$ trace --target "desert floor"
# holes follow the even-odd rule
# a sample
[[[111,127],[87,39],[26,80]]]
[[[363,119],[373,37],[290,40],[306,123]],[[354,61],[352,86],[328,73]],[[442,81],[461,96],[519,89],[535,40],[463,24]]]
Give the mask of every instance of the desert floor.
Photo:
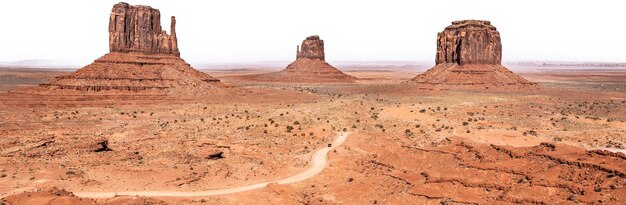
[[[539,89],[527,91],[475,91],[419,90],[404,82],[419,73],[408,70],[346,68],[346,73],[360,78],[356,84],[315,85],[273,84],[240,81],[239,75],[265,72],[257,70],[204,70],[229,85],[251,90],[246,96],[229,99],[211,99],[172,101],[141,98],[108,99],[81,97],[24,96],[12,92],[21,87],[33,86],[65,72],[40,69],[0,69],[0,197],[13,204],[78,203],[91,204],[384,204],[585,203],[623,204],[626,200],[626,100],[626,70],[547,69],[524,72],[521,76],[539,84]],[[328,165],[316,176],[296,183],[284,184],[271,183],[266,187],[249,191],[224,195],[191,197],[142,197],[122,196],[94,199],[76,197],[69,192],[201,191],[232,188],[286,178],[310,168],[312,152],[331,144],[339,132],[351,133],[345,142],[328,153]]]

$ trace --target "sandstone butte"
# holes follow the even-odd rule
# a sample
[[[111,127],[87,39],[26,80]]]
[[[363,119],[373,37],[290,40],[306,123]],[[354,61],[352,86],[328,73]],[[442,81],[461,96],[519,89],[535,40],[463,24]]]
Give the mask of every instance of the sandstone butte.
[[[114,5],[112,9],[109,21],[109,52],[92,63],[72,73],[57,77],[49,83],[40,85],[45,88],[43,92],[52,93],[63,91],[63,93],[74,92],[82,94],[111,94],[150,95],[154,94],[163,95],[199,95],[223,93],[228,92],[218,79],[193,68],[181,58],[177,42],[175,17],[171,16],[171,35],[161,29],[160,11],[149,6],[137,5],[131,5],[122,2]]]
[[[352,83],[357,78],[346,74],[331,65],[325,61],[324,42],[319,36],[315,35],[306,38],[301,45],[297,47],[296,60],[287,66],[284,70],[274,73],[264,74],[249,76],[249,80],[260,81],[275,82],[298,83]]]
[[[462,20],[454,22],[437,35],[437,40],[436,65],[430,69],[410,80],[424,88],[433,89],[526,89],[535,87],[534,84],[515,74],[505,67],[501,65],[502,52],[502,48],[500,35],[496,28],[489,21],[477,20]]]

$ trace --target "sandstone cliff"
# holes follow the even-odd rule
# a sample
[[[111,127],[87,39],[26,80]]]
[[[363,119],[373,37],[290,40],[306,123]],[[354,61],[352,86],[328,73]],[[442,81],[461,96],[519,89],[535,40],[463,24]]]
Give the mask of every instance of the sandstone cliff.
[[[300,45],[297,50],[297,55],[296,59],[306,58],[313,59],[318,59],[325,60],[324,45],[324,41],[319,38],[319,36],[316,35],[307,37],[302,43],[300,48]]]
[[[109,21],[109,39],[110,53],[106,54],[88,65],[70,74],[57,77],[52,82],[41,85],[52,91],[76,92],[84,94],[98,94],[150,95],[154,94],[163,95],[190,95],[223,94],[227,92],[223,85],[219,84],[219,80],[193,68],[179,56],[175,26],[177,20],[172,16],[171,23],[171,36],[161,30],[159,10],[146,6],[135,6],[124,3],[114,4]]]
[[[463,20],[461,21],[455,21],[441,32],[437,36],[436,66],[421,74],[415,77],[412,81],[425,88],[430,89],[525,89],[534,87],[534,84],[515,74],[505,67],[501,65],[502,47],[499,33],[496,29],[489,21],[471,20]]]
[[[109,27],[109,44],[110,52],[140,52],[148,54],[171,54],[176,56],[180,55],[177,44],[176,32],[175,27],[176,21],[174,16],[171,17],[171,35],[169,35],[161,28],[160,15],[160,11],[147,6],[140,5],[136,6],[131,5],[122,2],[114,5],[110,16]]]
[[[502,47],[499,33],[496,29],[489,21],[469,20],[455,21],[442,32],[438,33],[437,38],[437,45],[436,64],[447,63],[456,63],[460,65],[471,64],[501,64]]]

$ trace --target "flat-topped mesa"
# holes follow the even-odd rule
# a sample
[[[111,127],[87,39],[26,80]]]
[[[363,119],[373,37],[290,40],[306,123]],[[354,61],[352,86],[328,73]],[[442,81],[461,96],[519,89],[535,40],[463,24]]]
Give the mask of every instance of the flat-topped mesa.
[[[297,48],[297,59],[304,58],[325,60],[324,45],[324,41],[320,39],[317,35],[307,37],[302,43],[301,46]]]
[[[471,20],[462,20],[453,22],[437,35],[436,65],[425,72],[416,76],[411,81],[419,85],[421,89],[503,89],[507,90],[516,89],[530,89],[535,88],[535,84],[530,82],[501,65],[502,47],[499,33],[496,29],[489,21]]]
[[[492,64],[501,65],[502,48],[500,35],[496,28],[488,21],[476,20],[461,20],[459,21],[453,21],[451,25],[447,27],[437,35],[437,43],[436,64],[447,63],[455,63],[459,65],[472,64]]]
[[[131,5],[121,2],[114,5],[111,12],[109,26],[109,42],[110,52],[141,52],[147,54],[168,54],[180,56],[179,50],[177,45],[177,41],[175,27],[176,21],[174,16],[171,17],[171,35],[168,35],[166,31],[162,30],[160,19],[160,11],[149,6],[139,5]]]

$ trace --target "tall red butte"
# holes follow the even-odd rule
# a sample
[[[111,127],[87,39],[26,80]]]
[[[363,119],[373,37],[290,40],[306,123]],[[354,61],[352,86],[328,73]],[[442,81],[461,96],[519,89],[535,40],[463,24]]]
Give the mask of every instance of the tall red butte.
[[[193,68],[181,58],[178,46],[175,26],[177,21],[173,15],[171,19],[171,35],[161,29],[160,11],[149,6],[138,5],[136,6],[125,3],[118,3],[113,6],[109,21],[109,52],[92,63],[70,74],[58,77],[48,84],[42,84],[47,90],[73,92],[84,94],[120,94],[141,95],[145,94],[174,95],[196,95],[213,94],[225,92],[219,80],[212,77]]]
[[[425,88],[438,89],[523,89],[534,87],[534,84],[508,70],[507,68],[501,65],[502,49],[500,34],[496,29],[489,21],[475,20],[462,20],[460,21],[455,21],[442,32],[438,33],[437,38],[437,42],[436,65],[432,68],[412,79],[412,81]]]
[[[256,81],[294,83],[352,83],[357,78],[346,74],[331,65],[325,61],[324,41],[318,37],[320,36],[314,35],[306,38],[297,49],[296,56],[296,60],[287,66],[284,70],[274,73],[247,76],[247,78]]]

